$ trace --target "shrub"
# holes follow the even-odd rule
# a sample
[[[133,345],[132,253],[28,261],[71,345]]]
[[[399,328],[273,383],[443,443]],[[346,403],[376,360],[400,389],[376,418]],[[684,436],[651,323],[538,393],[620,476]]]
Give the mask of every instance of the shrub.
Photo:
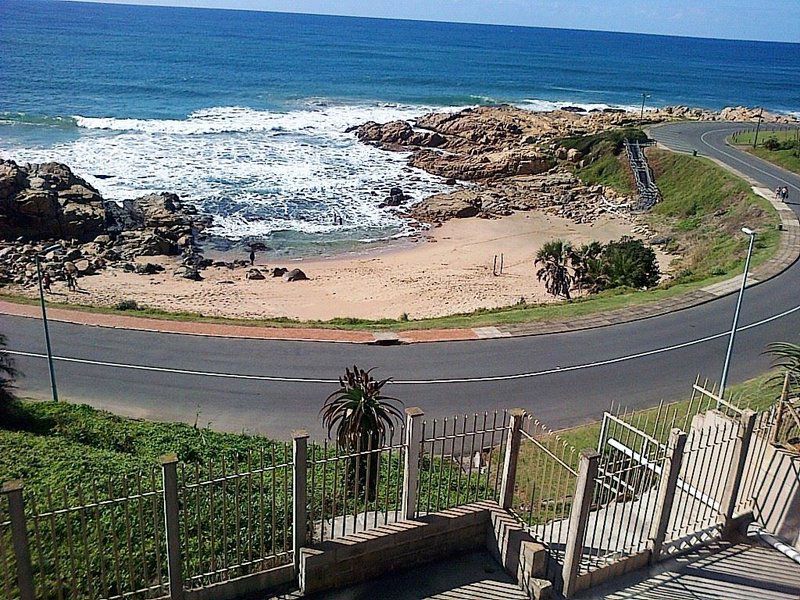
[[[141,309],[138,304],[135,300],[125,299],[118,302],[114,307],[115,310],[124,311],[137,310]]]
[[[658,283],[660,275],[655,253],[652,249],[639,240],[628,237],[624,237],[619,240],[604,245],[596,241],[570,250],[570,265],[573,271],[572,280],[577,288],[594,292],[620,287],[629,287],[633,288],[652,287]]]
[[[640,240],[631,238],[626,236],[617,241],[608,242],[602,254],[603,272],[607,279],[607,288],[622,287],[630,287],[634,288],[651,287],[659,283],[660,273],[654,250]]]
[[[768,150],[772,151],[776,151],[780,149],[781,145],[777,138],[773,137],[768,137],[763,143],[763,147]]]

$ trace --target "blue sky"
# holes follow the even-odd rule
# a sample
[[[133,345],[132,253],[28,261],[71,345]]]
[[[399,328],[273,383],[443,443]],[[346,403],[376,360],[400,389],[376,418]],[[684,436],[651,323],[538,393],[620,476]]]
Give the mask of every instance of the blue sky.
[[[147,4],[226,8],[308,13],[504,24],[566,28],[591,29],[691,36],[800,42],[800,0],[109,0],[115,2],[129,4]]]

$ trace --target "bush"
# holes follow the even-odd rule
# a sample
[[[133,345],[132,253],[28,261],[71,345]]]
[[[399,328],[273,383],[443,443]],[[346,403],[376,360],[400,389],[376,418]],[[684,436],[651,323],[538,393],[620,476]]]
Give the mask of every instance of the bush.
[[[570,255],[570,261],[573,272],[573,280],[578,288],[594,292],[621,287],[639,288],[656,286],[659,282],[660,274],[655,252],[641,241],[630,237],[625,237],[604,245],[596,241],[573,250]]]
[[[660,272],[654,251],[640,240],[631,238],[626,236],[617,241],[608,242],[602,254],[603,271],[606,277],[608,288],[621,287],[643,288],[657,285],[660,277]]]
[[[773,137],[768,137],[763,143],[763,147],[768,150],[772,151],[776,151],[780,149],[781,145],[777,138]]]
[[[120,301],[114,306],[115,310],[124,311],[139,310],[140,308],[138,304],[135,300],[128,299]]]

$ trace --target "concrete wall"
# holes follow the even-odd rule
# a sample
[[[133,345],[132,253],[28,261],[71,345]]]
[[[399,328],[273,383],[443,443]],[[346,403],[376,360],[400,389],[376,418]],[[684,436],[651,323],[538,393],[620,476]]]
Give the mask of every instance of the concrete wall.
[[[198,589],[184,592],[184,600],[234,600],[243,596],[274,589],[294,581],[294,565],[289,564],[258,573],[223,582]]]
[[[530,589],[531,597],[546,597],[550,585],[537,579],[545,568],[545,548],[534,541],[510,515],[493,502],[479,502],[424,516],[412,521],[401,521],[366,531],[327,541],[310,548],[302,548],[300,555],[300,588],[305,593],[319,592],[347,586],[379,577],[394,571],[403,570],[463,553],[487,548],[509,573]]]

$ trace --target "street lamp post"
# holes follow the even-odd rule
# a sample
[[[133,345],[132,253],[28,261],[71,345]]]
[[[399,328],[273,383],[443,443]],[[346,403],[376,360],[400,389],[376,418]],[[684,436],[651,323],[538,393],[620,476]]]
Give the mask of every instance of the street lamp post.
[[[743,273],[741,285],[734,314],[733,322],[728,345],[719,388],[719,398],[723,399],[728,376],[735,336],[737,330],[740,313],[753,249],[756,232],[744,226],[741,231],[750,237],[748,250]],[[719,407],[719,401],[716,406]]]
[[[41,267],[39,254],[35,255],[40,301],[44,330],[48,363],[52,395],[53,402],[58,402],[58,396],[53,358],[47,318],[45,297],[43,288]]]
[[[753,145],[754,150],[757,146],[757,143],[760,130],[760,126],[763,119],[763,108],[761,108],[760,113],[758,117],[757,126],[755,133]]]
[[[640,95],[642,95],[642,101],[640,117],[640,126],[642,122],[643,123],[645,104],[646,99],[650,97],[650,96],[651,95],[644,92]]]

